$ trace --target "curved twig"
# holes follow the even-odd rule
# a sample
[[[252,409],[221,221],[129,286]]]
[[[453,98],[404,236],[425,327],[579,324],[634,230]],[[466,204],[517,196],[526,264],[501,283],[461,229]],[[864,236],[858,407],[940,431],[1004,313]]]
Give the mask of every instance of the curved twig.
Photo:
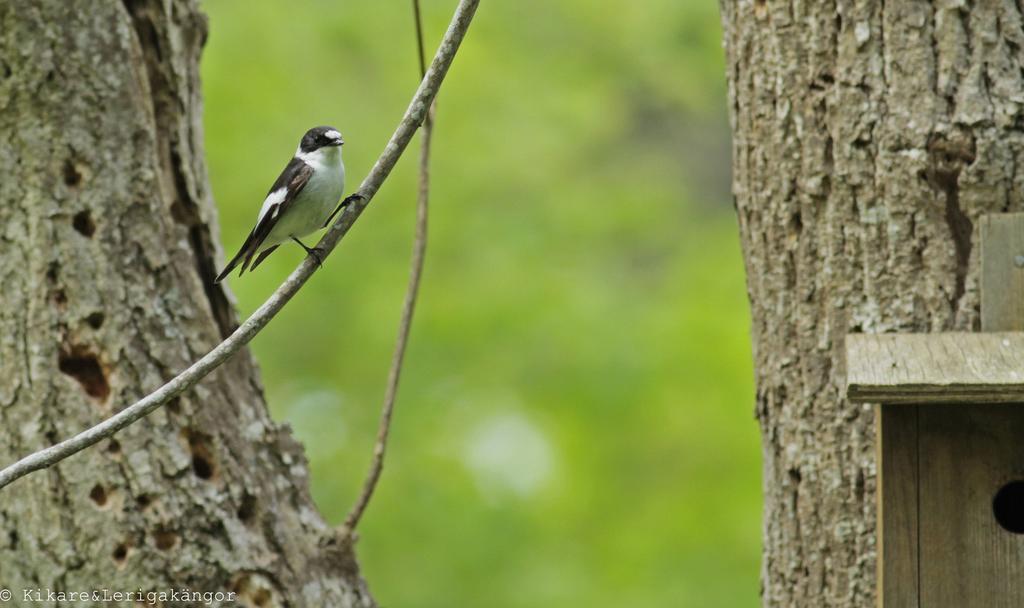
[[[410,272],[400,320],[399,329],[388,377],[378,430],[371,462],[361,493],[346,517],[342,526],[343,533],[350,534],[355,530],[371,499],[382,472],[385,455],[399,382],[423,269],[427,242],[429,190],[429,167],[430,151],[436,102],[436,97],[425,119],[421,134],[416,224],[413,250],[410,263]],[[426,70],[424,45],[419,0],[412,0],[421,78],[425,75]]]
[[[135,422],[194,385],[219,366],[256,336],[299,290],[318,267],[316,262],[308,256],[269,298],[229,336],[204,356],[155,391],[111,417],[71,438],[29,455],[0,470],[0,488],[31,472],[51,466]],[[480,0],[461,0],[429,68],[399,124],[385,148],[356,193],[362,196],[346,208],[318,244],[327,257],[346,234],[390,173],[426,115],[466,33]]]

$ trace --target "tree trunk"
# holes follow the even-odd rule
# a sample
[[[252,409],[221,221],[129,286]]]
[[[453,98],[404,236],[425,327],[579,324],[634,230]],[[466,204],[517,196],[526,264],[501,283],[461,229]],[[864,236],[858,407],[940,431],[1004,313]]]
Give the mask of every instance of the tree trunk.
[[[3,238],[0,322],[0,460],[5,464],[84,429],[144,395],[212,347],[237,324],[231,301],[213,281],[217,248],[215,211],[204,164],[198,60],[208,27],[194,0],[10,0],[0,3],[0,228]],[[14,591],[14,605],[23,604],[22,590],[70,590],[236,592],[239,606],[372,606],[351,550],[319,516],[309,496],[307,466],[300,446],[268,417],[256,366],[246,350],[191,391],[109,440],[0,491],[0,586]],[[168,598],[163,605],[194,605]]]
[[[978,259],[974,245],[979,215],[1024,210],[1024,84],[1022,80],[1024,37],[1020,2],[786,2],[771,0],[721,0],[734,144],[734,192],[747,272],[757,384],[756,412],[763,435],[765,516],[762,602],[767,606],[872,606],[875,593],[875,459],[872,409],[846,403],[840,396],[845,374],[844,335],[853,332],[924,332],[979,328]]]

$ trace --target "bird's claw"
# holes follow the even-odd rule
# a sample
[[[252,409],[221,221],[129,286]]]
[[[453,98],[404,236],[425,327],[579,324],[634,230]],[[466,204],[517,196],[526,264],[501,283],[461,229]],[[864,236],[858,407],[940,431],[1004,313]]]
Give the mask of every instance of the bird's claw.
[[[307,254],[314,259],[316,263],[318,268],[322,268],[323,264],[325,251],[321,247],[317,246],[312,248],[307,249]]]
[[[308,247],[297,238],[293,236],[292,240],[305,250],[308,256],[312,257],[316,263],[318,268],[322,267],[326,251],[319,246],[312,247]]]
[[[345,198],[331,214],[325,222],[323,227],[325,228],[330,225],[330,224],[338,213],[356,201],[366,199],[363,195],[357,192]]]

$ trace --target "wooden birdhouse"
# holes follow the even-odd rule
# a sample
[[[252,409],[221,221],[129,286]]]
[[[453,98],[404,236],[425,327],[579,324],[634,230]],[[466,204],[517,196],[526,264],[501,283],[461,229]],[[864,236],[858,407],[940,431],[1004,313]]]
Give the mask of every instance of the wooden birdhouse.
[[[887,608],[1024,607],[1024,214],[1000,214],[981,218],[981,333],[847,335],[847,397],[852,401],[878,404],[876,411],[878,471],[878,605]]]

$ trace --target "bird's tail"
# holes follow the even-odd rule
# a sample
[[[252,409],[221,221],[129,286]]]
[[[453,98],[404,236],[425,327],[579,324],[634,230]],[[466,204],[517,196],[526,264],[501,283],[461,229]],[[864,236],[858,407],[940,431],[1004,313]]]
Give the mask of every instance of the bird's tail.
[[[256,257],[249,269],[250,273],[257,268],[267,256],[268,256],[280,245],[273,245],[275,246],[266,249]]]
[[[224,268],[214,281],[215,284],[222,281],[241,263],[243,263],[239,276],[244,272],[258,245],[254,237],[254,233],[250,233],[238,252]]]
[[[228,263],[219,275],[215,278],[214,283],[216,284],[222,282],[242,260],[245,253],[244,249],[238,252],[234,258]]]

